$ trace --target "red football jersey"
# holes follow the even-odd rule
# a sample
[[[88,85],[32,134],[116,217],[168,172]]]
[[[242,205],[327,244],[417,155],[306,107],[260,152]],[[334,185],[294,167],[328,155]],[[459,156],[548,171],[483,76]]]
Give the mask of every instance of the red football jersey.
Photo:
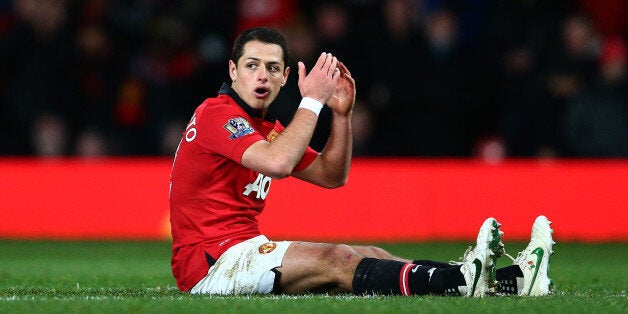
[[[188,291],[208,273],[209,261],[216,260],[231,246],[261,234],[258,225],[257,216],[262,212],[271,183],[271,178],[240,165],[242,154],[252,144],[261,140],[271,141],[283,130],[283,126],[276,120],[271,117],[262,118],[260,112],[246,105],[228,85],[222,84],[218,97],[206,99],[196,110],[183,135],[173,163],[170,181],[170,218],[173,240],[172,270],[180,290]],[[304,170],[315,158],[319,153],[308,147],[302,159],[293,171]]]

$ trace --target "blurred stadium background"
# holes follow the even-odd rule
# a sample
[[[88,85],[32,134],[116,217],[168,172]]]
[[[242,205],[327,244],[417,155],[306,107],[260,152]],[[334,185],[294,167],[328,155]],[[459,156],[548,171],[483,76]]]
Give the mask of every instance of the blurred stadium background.
[[[628,241],[624,215],[628,205],[628,91],[626,44],[628,40],[628,2],[623,0],[511,0],[357,0],[335,1],[259,0],[219,1],[195,0],[0,0],[0,189],[0,238],[125,239],[166,239],[168,235],[167,185],[171,159],[190,114],[204,99],[215,95],[221,83],[227,81],[227,59],[236,33],[255,24],[276,27],[289,39],[292,69],[300,59],[309,65],[322,50],[334,53],[349,66],[358,84],[358,102],[353,116],[356,159],[347,189],[324,192],[292,180],[275,181],[262,225],[271,236],[312,239],[398,241],[471,239],[482,218],[493,215],[504,222],[504,231],[514,239],[524,239],[535,216],[542,213],[556,222],[557,239],[584,241]],[[289,122],[299,100],[295,71],[273,107],[285,125]],[[328,137],[330,113],[324,110],[311,145],[320,150]],[[281,220],[286,211],[300,213],[296,221]],[[413,214],[428,218],[422,224],[411,225]],[[359,221],[351,213],[355,211],[365,213]]]

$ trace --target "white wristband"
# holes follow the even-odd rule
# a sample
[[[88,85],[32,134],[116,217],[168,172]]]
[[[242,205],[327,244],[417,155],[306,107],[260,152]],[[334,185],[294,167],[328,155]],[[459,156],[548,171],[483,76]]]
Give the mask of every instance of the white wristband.
[[[313,112],[318,116],[320,112],[323,106],[324,105],[320,102],[312,98],[308,97],[304,97],[300,103],[299,108],[303,108],[309,110]]]

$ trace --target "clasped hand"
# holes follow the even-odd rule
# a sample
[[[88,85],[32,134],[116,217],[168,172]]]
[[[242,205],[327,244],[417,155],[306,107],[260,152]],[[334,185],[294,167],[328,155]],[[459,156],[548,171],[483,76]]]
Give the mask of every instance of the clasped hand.
[[[315,64],[310,73],[306,75],[306,69],[303,62],[298,62],[298,84],[302,97],[309,97],[317,100],[324,104],[326,103],[335,113],[346,115],[350,112],[355,102],[356,89],[355,88],[355,82],[346,66],[330,53],[322,53]]]

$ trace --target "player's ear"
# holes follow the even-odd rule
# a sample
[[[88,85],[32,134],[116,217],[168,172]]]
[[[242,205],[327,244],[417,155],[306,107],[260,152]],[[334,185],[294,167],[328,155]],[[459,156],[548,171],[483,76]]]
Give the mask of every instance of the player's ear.
[[[281,87],[282,87],[286,84],[290,71],[290,67],[286,67],[286,69],[284,71],[283,79],[281,83]]]
[[[231,60],[229,60],[229,75],[231,79],[231,80],[235,82],[237,77],[237,71],[236,64]]]

